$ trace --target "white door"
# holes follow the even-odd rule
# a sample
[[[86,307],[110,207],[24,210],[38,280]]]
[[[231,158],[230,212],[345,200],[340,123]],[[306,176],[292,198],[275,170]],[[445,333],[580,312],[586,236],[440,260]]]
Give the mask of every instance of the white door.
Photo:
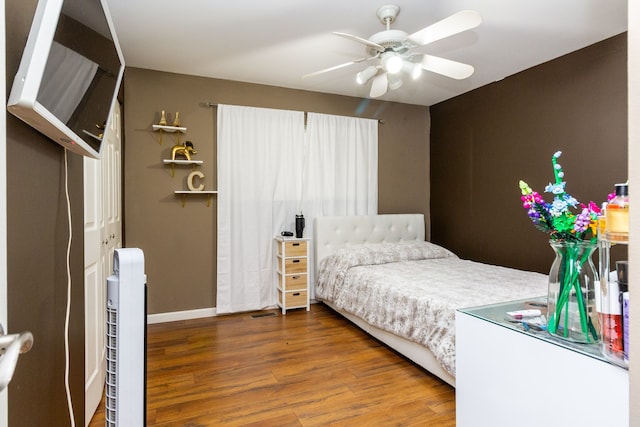
[[[105,133],[104,143],[106,144],[104,154],[102,159],[103,169],[103,207],[106,223],[106,232],[105,239],[107,243],[106,247],[107,251],[107,276],[112,273],[112,269],[114,250],[121,247],[122,239],[121,199],[122,195],[121,168],[121,136],[122,132],[121,125],[121,109],[119,103],[116,103],[113,114],[113,118],[111,122],[111,129]]]
[[[121,180],[120,176],[121,164],[121,116],[120,105],[116,103],[109,129],[105,129],[100,160],[84,158],[84,204],[85,274],[85,426],[89,423],[103,395],[106,372],[106,351],[105,342],[106,278],[112,273],[113,251],[121,245]]]

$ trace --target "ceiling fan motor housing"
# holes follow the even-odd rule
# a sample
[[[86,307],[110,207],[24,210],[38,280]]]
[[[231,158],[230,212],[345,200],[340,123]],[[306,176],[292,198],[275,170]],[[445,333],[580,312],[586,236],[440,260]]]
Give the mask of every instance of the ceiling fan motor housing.
[[[385,48],[385,51],[392,50],[398,53],[405,53],[408,49],[403,45],[403,41],[408,37],[407,33],[401,30],[386,30],[373,34],[369,39],[369,41],[373,42]],[[367,47],[367,53],[371,56],[375,56],[381,52],[372,47]]]

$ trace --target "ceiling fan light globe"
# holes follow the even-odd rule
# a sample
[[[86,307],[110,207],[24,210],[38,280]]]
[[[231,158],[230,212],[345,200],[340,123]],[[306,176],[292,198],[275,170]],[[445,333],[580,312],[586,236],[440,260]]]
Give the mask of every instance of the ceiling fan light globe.
[[[388,86],[390,90],[394,90],[398,89],[403,85],[403,81],[399,75],[389,75],[388,82]]]
[[[396,55],[388,55],[383,60],[383,65],[386,71],[391,74],[397,74],[402,70],[404,61],[400,56]]]
[[[378,70],[375,66],[370,66],[356,74],[356,81],[359,85],[363,85],[365,84],[374,77]]]
[[[410,75],[413,80],[417,80],[422,74],[423,69],[420,63],[413,62],[409,61],[405,61],[403,65],[403,70],[406,74]]]

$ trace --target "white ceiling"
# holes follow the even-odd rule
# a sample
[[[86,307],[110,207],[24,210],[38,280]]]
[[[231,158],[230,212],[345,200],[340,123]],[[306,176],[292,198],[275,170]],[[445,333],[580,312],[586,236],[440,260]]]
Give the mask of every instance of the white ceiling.
[[[478,11],[484,20],[479,27],[420,48],[416,51],[471,64],[476,72],[467,80],[455,80],[426,72],[416,81],[407,81],[399,90],[391,91],[379,99],[429,106],[623,32],[627,30],[627,0],[398,0],[394,1],[348,0],[107,0],[127,66],[366,98],[371,87],[356,85],[355,74],[366,67],[366,62],[302,80],[305,74],[367,56],[362,44],[331,34],[334,30],[366,38],[385,29],[376,16],[377,7],[393,2],[401,7],[400,13],[391,28],[402,30],[410,34],[461,10],[470,9]]]

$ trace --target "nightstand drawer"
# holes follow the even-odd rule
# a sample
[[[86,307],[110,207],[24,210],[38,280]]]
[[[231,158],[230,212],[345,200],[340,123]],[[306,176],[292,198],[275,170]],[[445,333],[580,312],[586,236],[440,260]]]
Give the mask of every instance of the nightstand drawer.
[[[284,243],[285,249],[284,247],[286,257],[303,257],[307,256],[307,241],[287,241]],[[282,245],[278,245],[278,255],[282,255]]]
[[[307,290],[307,274],[294,274],[296,275],[284,276],[284,290]],[[278,272],[278,278],[279,282],[278,283],[282,284],[282,275]]]
[[[307,258],[302,258],[288,259],[288,257],[285,261],[285,274],[303,273],[307,273]]]
[[[295,307],[302,307],[307,305],[307,291],[295,291],[293,292],[278,292],[278,301],[280,305],[287,309]],[[283,294],[286,299],[283,303]]]

